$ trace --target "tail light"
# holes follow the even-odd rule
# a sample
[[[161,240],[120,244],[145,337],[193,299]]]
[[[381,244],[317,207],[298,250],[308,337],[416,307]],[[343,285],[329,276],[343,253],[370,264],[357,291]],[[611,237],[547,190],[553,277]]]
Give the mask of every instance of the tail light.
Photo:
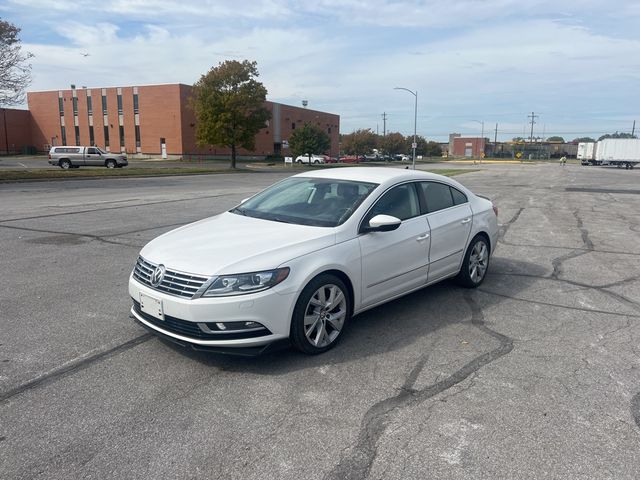
[[[49,161],[51,159],[51,155],[49,152],[48,157]]]

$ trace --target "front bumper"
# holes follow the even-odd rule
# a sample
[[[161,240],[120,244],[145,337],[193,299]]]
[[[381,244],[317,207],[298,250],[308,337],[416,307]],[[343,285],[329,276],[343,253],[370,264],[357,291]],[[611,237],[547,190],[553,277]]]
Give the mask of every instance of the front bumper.
[[[127,166],[128,164],[128,160],[126,159],[117,159],[116,162],[118,166]]]
[[[143,285],[130,276],[129,285],[129,293],[133,300],[132,315],[142,325],[153,332],[181,344],[187,344],[197,349],[244,348],[263,347],[272,343],[288,340],[291,316],[296,298],[295,294],[281,295],[271,289],[256,294],[230,297],[189,299],[166,294]],[[164,321],[142,311],[140,307],[140,292],[161,301]],[[213,328],[216,322],[256,322],[265,328],[253,330],[214,331],[207,328],[207,324]]]

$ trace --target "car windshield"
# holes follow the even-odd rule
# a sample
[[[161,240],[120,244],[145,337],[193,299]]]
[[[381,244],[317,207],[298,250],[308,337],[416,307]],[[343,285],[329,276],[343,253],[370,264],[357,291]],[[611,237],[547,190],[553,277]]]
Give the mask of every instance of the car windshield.
[[[377,185],[373,183],[361,182],[334,179],[291,177],[266,189],[230,211],[232,213],[269,220],[295,224],[326,227],[334,227],[345,222]]]

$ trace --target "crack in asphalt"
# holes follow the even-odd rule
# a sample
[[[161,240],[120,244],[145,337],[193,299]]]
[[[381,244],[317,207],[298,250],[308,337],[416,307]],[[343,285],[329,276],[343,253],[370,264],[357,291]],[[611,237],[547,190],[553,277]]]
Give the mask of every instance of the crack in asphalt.
[[[638,427],[640,428],[640,392],[639,392],[632,398],[631,405],[631,412],[635,422]]]
[[[143,245],[132,244],[110,240],[104,237],[92,234],[82,233],[67,232],[33,228],[27,227],[21,227],[6,225],[0,225],[0,228],[23,231],[26,231],[40,233],[46,233],[60,235],[66,235],[74,237],[84,237],[104,243],[108,244],[133,248],[141,248]]]
[[[18,221],[38,219],[49,218],[68,215],[73,215],[87,213],[92,213],[113,210],[119,210],[127,208],[150,206],[171,203],[183,202],[190,201],[223,197],[229,196],[227,192],[223,194],[211,195],[180,199],[165,200],[153,202],[145,202],[133,204],[106,207],[102,208],[79,210],[78,211],[64,212],[26,217],[6,219],[0,219],[0,223],[13,222]]]
[[[572,213],[576,220],[577,226],[580,231],[583,244],[583,248],[574,250],[570,252],[555,258],[552,261],[553,270],[551,277],[558,280],[562,272],[562,266],[565,261],[590,253],[594,250],[594,245],[589,237],[589,233],[583,225],[583,221],[579,214],[579,210],[574,210]]]
[[[640,313],[636,315],[632,314],[593,309],[582,307],[578,307],[565,305],[539,301],[517,297],[484,289],[477,289],[481,292],[486,294],[517,301],[534,304],[547,306],[571,310],[593,313],[597,313],[615,316],[619,316],[636,318],[640,318]]]
[[[393,413],[399,409],[421,403],[457,385],[482,368],[512,351],[513,347],[513,339],[486,326],[482,309],[474,299],[471,291],[464,291],[463,298],[471,310],[471,324],[482,332],[492,337],[500,343],[497,348],[477,356],[451,375],[421,389],[415,389],[414,386],[428,359],[428,354],[423,355],[414,366],[397,394],[380,401],[370,407],[363,417],[356,445],[350,449],[350,453],[345,457],[329,472],[323,477],[327,480],[361,479],[367,478],[377,455],[378,442],[388,427]]]
[[[512,218],[507,222],[500,225],[498,233],[498,242],[502,242],[503,239],[510,227],[517,221],[524,210],[524,207],[520,207],[516,212]]]
[[[89,367],[95,363],[112,357],[135,347],[155,337],[152,333],[145,333],[128,341],[106,350],[88,356],[84,356],[73,360],[65,364],[11,389],[5,392],[0,393],[0,403],[3,403],[15,396],[32,389],[50,384],[67,376],[78,372]]]
[[[529,244],[515,243],[501,240],[501,244],[509,246],[545,249],[570,250],[583,250],[592,252],[597,253],[612,254],[621,255],[640,256],[640,253],[629,252],[627,251],[604,250],[593,248],[595,249],[589,250],[585,248],[577,247],[568,247],[553,245]]]

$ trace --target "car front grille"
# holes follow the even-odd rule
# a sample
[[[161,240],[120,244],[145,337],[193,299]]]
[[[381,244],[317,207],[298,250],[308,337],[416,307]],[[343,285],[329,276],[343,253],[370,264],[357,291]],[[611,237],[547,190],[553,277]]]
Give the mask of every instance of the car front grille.
[[[253,338],[270,335],[271,331],[265,327],[244,332],[238,331],[231,333],[218,332],[206,333],[199,327],[197,323],[187,321],[164,314],[164,320],[161,320],[141,310],[140,303],[132,298],[135,312],[146,321],[163,330],[177,334],[186,337],[202,340],[231,340]]]
[[[151,279],[152,275],[155,269],[158,265],[150,262],[139,256],[133,271],[134,278],[139,282],[153,289],[172,295],[191,299],[209,278],[196,275],[166,269],[164,276],[160,284],[156,286],[152,286]]]

